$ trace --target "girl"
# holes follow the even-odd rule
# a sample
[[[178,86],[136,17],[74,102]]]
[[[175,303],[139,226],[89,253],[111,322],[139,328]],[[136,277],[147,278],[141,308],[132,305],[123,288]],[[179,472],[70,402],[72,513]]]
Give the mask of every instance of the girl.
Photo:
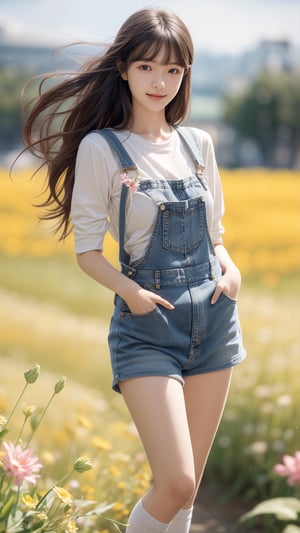
[[[25,123],[25,140],[30,149],[44,158],[48,167],[49,196],[45,204],[50,209],[44,218],[57,218],[62,239],[68,234],[71,212],[78,262],[84,272],[115,293],[115,307],[110,326],[109,337],[114,390],[121,392],[137,427],[153,473],[153,486],[132,510],[127,531],[134,533],[149,533],[153,532],[186,533],[190,528],[193,504],[226,400],[233,366],[244,358],[236,301],[240,286],[240,274],[222,244],[223,197],[212,142],[208,134],[199,129],[179,127],[189,110],[193,46],[188,30],[176,15],[159,9],[144,9],[129,17],[118,33],[113,43],[103,54],[88,61],[81,70],[39,96]],[[102,255],[103,237],[108,229],[119,242],[121,271],[116,270]]]

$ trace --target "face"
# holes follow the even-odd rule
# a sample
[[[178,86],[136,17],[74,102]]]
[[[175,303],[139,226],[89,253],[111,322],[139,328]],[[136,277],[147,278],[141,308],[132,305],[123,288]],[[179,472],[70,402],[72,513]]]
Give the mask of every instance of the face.
[[[175,58],[170,57],[170,63],[166,65],[162,61],[164,56],[163,52],[157,55],[153,60],[143,60],[135,61],[129,65],[127,71],[121,74],[122,78],[127,81],[132,95],[133,112],[140,110],[152,112],[162,113],[167,105],[171,102],[176,95],[180,87],[184,73],[184,68],[176,63]]]

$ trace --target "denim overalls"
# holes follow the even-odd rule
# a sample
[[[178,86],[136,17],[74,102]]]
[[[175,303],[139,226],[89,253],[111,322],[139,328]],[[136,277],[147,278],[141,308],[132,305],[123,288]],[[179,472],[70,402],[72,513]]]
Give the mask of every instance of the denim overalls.
[[[119,222],[120,261],[122,272],[144,288],[159,294],[174,305],[176,309],[170,310],[158,305],[153,311],[140,315],[131,313],[125,301],[116,294],[114,311],[111,321],[108,339],[113,373],[113,389],[120,392],[118,383],[126,379],[144,376],[170,376],[184,383],[184,376],[214,371],[235,365],[245,357],[237,310],[237,303],[222,293],[218,301],[212,305],[210,301],[217,282],[221,275],[221,269],[208,230],[206,215],[206,203],[210,194],[205,179],[201,150],[189,128],[177,127],[177,132],[190,151],[196,167],[196,173],[190,177],[177,180],[149,179],[140,181],[139,190],[151,197],[157,206],[157,217],[152,236],[142,259],[132,264],[124,248],[125,218],[125,207],[128,188],[123,183],[121,192]],[[136,166],[113,131],[104,129],[96,131],[103,136],[119,157],[123,171],[136,170]]]

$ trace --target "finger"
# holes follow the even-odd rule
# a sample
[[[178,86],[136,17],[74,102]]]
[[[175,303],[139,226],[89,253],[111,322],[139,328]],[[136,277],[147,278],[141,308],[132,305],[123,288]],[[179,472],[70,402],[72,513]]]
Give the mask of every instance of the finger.
[[[172,310],[170,309],[174,309],[173,303],[172,305],[169,301],[168,301],[160,297],[157,301],[158,304],[166,308]]]
[[[212,296],[211,300],[211,304],[215,304],[218,300],[220,295],[222,294],[223,290],[223,288],[219,285],[217,285],[215,290]]]

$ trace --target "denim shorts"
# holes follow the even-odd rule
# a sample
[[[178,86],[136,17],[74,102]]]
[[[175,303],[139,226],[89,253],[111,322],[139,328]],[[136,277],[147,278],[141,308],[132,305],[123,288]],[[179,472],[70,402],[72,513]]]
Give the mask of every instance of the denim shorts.
[[[131,313],[125,301],[118,296],[115,297],[115,309],[111,322],[108,340],[109,342],[113,375],[113,389],[120,393],[119,382],[128,379],[147,376],[167,376],[176,378],[184,385],[184,377],[219,370],[236,365],[243,360],[245,356],[238,316],[237,303],[222,293],[215,304],[210,303],[218,279],[211,279],[207,269],[203,270],[202,279],[186,284],[185,279],[167,283],[158,290],[155,287],[136,279],[145,288],[157,293],[175,306],[173,311],[158,305],[153,311],[141,315]]]

